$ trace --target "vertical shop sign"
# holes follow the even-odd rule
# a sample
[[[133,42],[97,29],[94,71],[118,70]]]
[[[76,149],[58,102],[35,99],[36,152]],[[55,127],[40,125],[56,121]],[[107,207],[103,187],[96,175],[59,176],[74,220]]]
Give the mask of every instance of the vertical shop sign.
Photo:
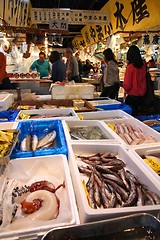
[[[96,32],[94,28],[92,27],[94,26],[90,26],[89,30],[90,34],[90,36],[93,40],[93,42],[96,42]]]
[[[114,14],[115,18],[116,16],[116,29],[119,28],[122,30],[124,30],[125,26],[128,21],[124,16],[122,12],[124,8],[124,5],[122,3],[116,2],[115,4],[117,9],[115,13]]]
[[[104,37],[103,30],[101,25],[96,25],[96,30],[99,42],[100,41],[103,39],[104,39]]]
[[[84,48],[85,46],[85,41],[84,41],[82,36],[78,36],[76,37],[72,40],[72,44],[74,48],[75,49],[80,50]]]
[[[8,24],[14,26],[19,26],[26,27],[27,25],[28,18],[29,6],[30,2],[26,0],[27,1],[15,0],[8,0],[6,5],[5,12],[5,19]]]
[[[150,14],[147,9],[147,4],[146,6],[145,0],[133,0],[131,3],[132,8],[133,20],[133,26],[135,23],[139,23],[142,19],[147,18],[149,18]]]

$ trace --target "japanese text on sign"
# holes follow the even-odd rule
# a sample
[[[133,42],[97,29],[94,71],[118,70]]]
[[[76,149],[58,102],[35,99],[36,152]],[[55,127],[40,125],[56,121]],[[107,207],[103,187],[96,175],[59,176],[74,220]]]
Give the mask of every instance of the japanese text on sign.
[[[64,20],[52,19],[49,21],[49,29],[58,30],[68,30],[68,21]]]
[[[36,24],[41,23],[50,23],[48,22],[52,19],[59,19],[66,20],[69,22],[67,23],[78,24],[83,24],[85,25],[90,23],[91,25],[94,21],[94,24],[107,24],[109,19],[109,15],[106,11],[104,12],[95,11],[83,10],[78,10],[58,9],[46,9],[36,8],[32,8],[31,15],[32,23]]]

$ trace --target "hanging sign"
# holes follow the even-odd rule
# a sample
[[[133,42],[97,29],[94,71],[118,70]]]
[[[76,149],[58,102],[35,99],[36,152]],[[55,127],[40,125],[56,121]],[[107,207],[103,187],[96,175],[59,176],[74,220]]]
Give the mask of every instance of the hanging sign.
[[[68,21],[64,20],[55,19],[51,19],[50,21],[49,19],[49,29],[56,30],[68,30]]]
[[[71,24],[83,24],[81,25],[92,24],[93,22],[96,24],[107,24],[109,20],[109,16],[107,12],[105,10],[104,12],[85,10],[78,10],[62,9],[56,8],[50,9],[44,8],[32,8],[31,13],[32,24],[38,24],[49,23],[49,20],[52,19],[66,20]]]
[[[28,0],[23,1],[21,0],[7,0],[5,3],[5,14],[4,18],[8,25],[14,26],[25,27],[27,26],[28,16],[30,1]]]
[[[78,50],[82,50],[86,45],[84,40],[82,36],[76,36],[72,41],[73,48]]]
[[[150,1],[152,0],[120,0],[114,1],[116,0],[110,0],[102,9],[102,11],[106,11],[109,12],[110,18],[110,20],[107,26],[109,33],[108,35],[113,34],[116,32],[121,31],[137,31],[144,30],[160,25],[159,8],[160,10],[160,1],[158,0]]]

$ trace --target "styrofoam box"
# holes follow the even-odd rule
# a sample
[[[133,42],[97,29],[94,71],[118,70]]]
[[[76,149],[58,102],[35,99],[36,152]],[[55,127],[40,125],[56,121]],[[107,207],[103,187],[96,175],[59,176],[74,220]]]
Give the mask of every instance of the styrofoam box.
[[[50,90],[51,88],[51,93],[52,99],[87,99],[93,99],[94,91],[94,86],[90,84],[80,83],[69,84],[71,83],[63,85],[54,84],[51,84]]]
[[[85,192],[82,183],[83,178],[87,181],[84,175],[80,174],[78,169],[77,164],[80,165],[80,162],[76,160],[75,155],[82,155],[93,154],[101,152],[101,153],[110,152],[118,153],[118,157],[124,161],[126,165],[126,168],[136,176],[137,176],[141,183],[144,183],[151,191],[156,193],[160,196],[160,181],[158,181],[148,169],[146,169],[142,163],[129,155],[128,151],[120,144],[107,144],[103,143],[103,144],[98,143],[92,144],[87,143],[85,144],[82,143],[78,144],[72,144],[72,148],[70,149],[69,162],[70,170],[74,189],[78,207],[80,220],[81,223],[89,222],[106,219],[122,216],[135,213],[144,212],[150,213],[156,216],[159,213],[160,205],[135,206],[131,207],[108,208],[108,209],[101,208],[93,209],[89,206]]]
[[[0,111],[8,110],[9,107],[13,104],[14,100],[13,94],[5,93],[0,93]]]
[[[16,129],[18,124],[18,122],[7,122],[3,123],[0,123],[0,130],[5,130],[12,129]]]
[[[142,154],[143,156],[146,155],[150,155],[159,154],[160,156],[160,147],[158,146],[143,147],[143,146],[140,147],[136,146],[138,147],[134,149],[130,149],[129,152],[130,156],[132,156],[145,165],[143,166],[145,167],[156,177],[159,182],[160,182],[160,176],[145,162],[144,159],[141,158]]]
[[[8,230],[5,232],[0,231],[0,239],[4,238],[15,239],[19,239],[20,236],[24,239],[37,239],[38,236],[42,236],[45,232],[53,228],[66,226],[75,224],[79,224],[79,218],[73,189],[68,163],[66,157],[63,155],[56,155],[54,156],[47,156],[31,158],[27,158],[12,160],[9,163],[7,167],[7,177],[13,179],[24,182],[29,185],[37,181],[46,180],[52,182],[56,187],[61,184],[65,181],[65,188],[61,188],[56,191],[56,196],[59,198],[60,202],[59,214],[57,218],[52,220],[44,221],[39,221],[36,226],[36,219],[33,223],[27,222],[25,229],[13,230]],[[24,173],[24,177],[22,176]]]
[[[27,115],[33,114],[37,115],[36,114],[44,116],[42,115],[52,115],[54,116],[55,114],[55,117],[42,118],[40,117],[38,118],[24,119],[25,121],[28,120],[36,120],[36,121],[41,119],[45,120],[54,119],[75,119],[73,120],[79,119],[78,116],[72,108],[57,109],[58,108],[54,109],[42,109],[26,110],[21,110],[17,116],[16,121],[24,121],[18,117],[21,115],[19,114],[23,113]],[[72,116],[64,116],[66,115],[70,115],[68,114],[72,114]],[[59,116],[60,115],[62,116]]]
[[[110,100],[96,100],[90,101],[88,102],[94,106],[101,105],[105,105],[105,104],[109,105],[112,104],[116,104],[121,105],[121,102],[118,101],[113,99],[108,99]]]
[[[138,146],[147,146],[152,144],[153,145],[159,145],[160,147],[160,133],[159,133],[145,124],[134,118],[129,118],[131,119],[126,119],[108,120],[102,121],[107,125],[109,123],[117,124],[120,123],[127,123],[139,128],[146,134],[153,137],[158,141],[154,143],[145,143],[137,145],[130,145],[125,143],[122,138],[117,135],[119,134],[117,134],[112,130],[113,133],[115,137],[120,143],[124,144],[125,147],[130,148],[134,148]]]
[[[116,110],[112,111],[108,111],[92,112],[82,112],[81,111],[80,116],[82,116],[83,120],[101,120],[112,119],[121,118],[119,119],[128,118],[134,118],[131,115],[121,110]]]
[[[64,126],[64,130],[66,137],[67,142],[73,142],[78,143],[82,141],[83,142],[88,142],[86,141],[92,142],[96,142],[94,141],[101,142],[108,142],[112,141],[113,142],[118,142],[112,133],[112,131],[107,125],[103,124],[103,122],[95,120],[82,120],[84,121],[79,120],[73,121],[75,120],[67,121],[66,122],[63,126]],[[71,137],[68,129],[74,127],[88,127],[86,126],[91,127],[99,127],[102,132],[103,132],[106,137],[106,139],[99,139],[87,140],[73,140]]]

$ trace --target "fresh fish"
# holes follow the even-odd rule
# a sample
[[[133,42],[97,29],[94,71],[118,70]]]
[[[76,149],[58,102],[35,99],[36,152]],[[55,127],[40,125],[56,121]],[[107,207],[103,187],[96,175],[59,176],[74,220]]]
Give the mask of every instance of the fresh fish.
[[[142,190],[141,186],[138,186],[137,189],[138,198],[137,201],[137,206],[141,206],[145,205],[145,201]]]
[[[106,193],[106,189],[104,181],[102,181],[101,188],[101,192],[102,204],[104,208],[108,208],[109,204],[109,200]],[[110,200],[111,199],[111,195],[109,192],[110,196]]]
[[[93,169],[90,176],[90,177],[87,183],[86,182],[86,187],[89,192],[89,189],[93,188],[94,184],[94,176]]]
[[[131,189],[130,188],[126,178],[126,176],[124,168],[123,168],[118,171],[118,172],[127,190]]]
[[[94,197],[94,191],[93,187],[88,190],[89,199],[89,203],[91,207],[91,208],[96,209],[97,207]]]
[[[136,188],[136,185],[134,181],[130,178],[129,180],[130,182],[130,191],[129,196],[127,201],[124,202],[126,203],[123,203],[123,207],[132,206],[134,206],[136,204],[138,196]]]
[[[90,176],[91,174],[91,170],[83,166],[78,166],[79,172]]]
[[[94,193],[94,198],[97,205],[99,208],[101,205],[101,198],[99,189],[98,184],[95,180],[94,182],[94,187],[93,185]]]
[[[112,192],[110,201],[109,202],[108,208],[109,207],[110,208],[114,208],[116,205],[116,196],[114,192]]]
[[[149,190],[147,196],[150,195],[154,202],[154,204],[158,205],[159,203],[160,205],[160,198],[157,194],[150,191]]]
[[[110,184],[113,189],[114,187],[114,190],[118,192],[121,196],[124,202],[126,202],[128,198],[128,193],[121,187],[113,181],[107,179],[103,180],[105,181],[105,184],[106,182],[109,186]]]
[[[28,135],[22,140],[20,148],[22,151],[31,151],[31,135]]]
[[[121,177],[116,177],[115,175],[111,174],[102,174],[102,176],[106,179],[112,180],[113,181],[119,185],[119,186],[124,187],[125,187],[124,183],[123,182],[120,178]]]
[[[54,129],[53,131],[49,133],[39,140],[37,147],[37,149],[41,148],[52,142],[53,142],[56,137],[56,132]]]
[[[32,140],[32,151],[35,151],[37,148],[38,143],[38,139],[37,135],[34,134]]]

